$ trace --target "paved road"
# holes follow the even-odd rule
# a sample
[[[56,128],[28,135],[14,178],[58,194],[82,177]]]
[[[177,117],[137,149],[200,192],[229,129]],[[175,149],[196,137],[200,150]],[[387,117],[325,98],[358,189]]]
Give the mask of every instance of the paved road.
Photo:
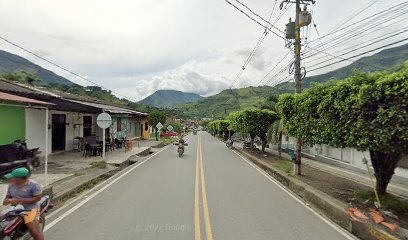
[[[259,171],[235,153],[229,150],[220,142],[203,131],[196,136],[189,136],[187,140],[189,144],[183,157],[177,158],[175,146],[168,147],[138,166],[128,171],[92,192],[87,196],[77,200],[51,218],[46,233],[46,239],[71,240],[110,239],[151,239],[180,240],[184,239],[257,240],[272,239],[287,240],[348,239],[345,234],[323,220],[279,187]]]

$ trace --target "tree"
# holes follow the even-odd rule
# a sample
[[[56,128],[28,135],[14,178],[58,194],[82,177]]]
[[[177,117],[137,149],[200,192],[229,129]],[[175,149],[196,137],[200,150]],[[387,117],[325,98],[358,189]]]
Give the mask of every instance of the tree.
[[[17,71],[19,72],[15,72],[5,73],[0,76],[11,81],[15,81],[28,84],[30,85],[34,85],[37,82],[41,82],[41,80],[37,75],[24,71]]]
[[[217,131],[217,132],[219,135],[220,136],[225,136],[223,137],[227,136],[228,132],[228,128],[230,125],[230,121],[228,120],[219,120],[215,121],[215,123]]]
[[[202,120],[201,122],[200,120],[200,125],[205,128],[208,128],[209,126],[210,120]]]
[[[149,121],[151,126],[154,127],[155,131],[156,142],[158,139],[158,130],[156,126],[159,122],[163,124],[165,123],[166,119],[166,113],[161,111],[155,110],[154,110],[150,112],[149,117]]]
[[[178,132],[176,133],[181,133],[182,131],[182,127],[181,123],[173,121],[171,122],[167,124],[166,123],[164,127],[166,130],[168,126],[171,125],[173,127],[173,131]]]
[[[229,120],[219,119],[221,120],[217,120],[209,122],[209,127],[210,131],[214,136],[218,134],[220,136],[227,136],[228,130],[229,125],[230,127],[230,122]]]
[[[251,136],[251,143],[253,144],[254,139],[257,135],[261,139],[262,145],[262,151],[264,152],[266,147],[267,139],[267,134],[269,127],[272,123],[278,119],[278,115],[274,112],[269,110],[263,109],[264,110],[258,109],[248,109],[250,110],[245,110],[231,113],[229,117],[230,117],[230,123],[233,129],[238,132],[247,133]]]
[[[271,124],[269,129],[267,133],[267,137],[268,141],[274,144],[277,144],[278,146],[278,154],[280,158],[282,151],[282,138],[284,131],[283,123],[282,119],[277,119],[276,121]]]
[[[318,84],[307,90],[303,94],[281,96],[278,103],[278,109],[283,121],[284,126],[288,134],[299,138],[311,144],[327,144],[334,147],[343,148],[355,148],[360,151],[369,151],[377,182],[376,187],[379,194],[384,195],[397,165],[402,156],[408,153],[408,61],[401,71],[393,73],[380,72],[367,74],[356,73],[351,77],[336,83]]]

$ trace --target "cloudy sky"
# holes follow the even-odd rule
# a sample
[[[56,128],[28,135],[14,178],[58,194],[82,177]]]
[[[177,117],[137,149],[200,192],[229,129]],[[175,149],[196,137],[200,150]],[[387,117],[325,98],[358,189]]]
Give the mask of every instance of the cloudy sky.
[[[206,96],[214,94],[229,87],[243,64],[262,34],[263,28],[252,21],[222,0],[102,0],[0,0],[0,9],[1,35],[102,85],[134,100],[139,100],[159,89],[174,89],[196,93]],[[311,7],[319,35],[323,36],[358,10],[372,2],[376,3],[354,19],[363,18],[388,7],[404,1],[400,0],[317,0],[316,6]],[[283,40],[272,34],[268,34],[252,60],[234,86],[240,87],[258,84],[263,77],[288,51]],[[0,48],[27,58],[36,63],[82,85],[89,85],[86,81],[74,77],[0,40]],[[240,0],[265,18],[268,18],[276,0]],[[292,6],[275,25],[283,30],[288,18],[295,14]],[[317,38],[316,30],[311,27],[309,35],[309,40]],[[276,19],[280,11],[276,8],[272,19]],[[289,59],[282,61],[282,67]],[[362,41],[366,39],[362,38],[355,41]],[[327,67],[324,71],[333,70]],[[230,1],[238,5],[234,0]]]

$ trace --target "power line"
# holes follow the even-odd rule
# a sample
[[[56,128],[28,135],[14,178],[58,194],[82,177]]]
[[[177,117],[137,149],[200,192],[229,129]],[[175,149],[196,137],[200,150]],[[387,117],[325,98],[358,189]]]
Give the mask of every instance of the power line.
[[[375,28],[368,32],[367,34],[363,34],[362,36],[358,36],[368,31],[364,31],[363,31],[353,36],[348,37],[345,39],[337,43],[333,44],[330,44],[326,47],[334,49],[335,48],[340,47],[358,37],[361,38],[371,34],[375,32],[377,32],[383,29],[387,28],[394,24],[390,24],[379,28]],[[310,53],[304,57],[304,59],[308,59],[315,56],[319,54],[319,52],[315,51],[309,49],[309,50],[306,51],[306,53]],[[352,46],[340,51],[337,52],[340,52],[345,51],[351,48],[357,47],[363,45],[364,45],[365,42],[364,42]],[[370,39],[367,39],[366,43],[367,42],[377,39],[375,42],[379,42],[384,38],[378,39],[376,36]],[[385,34],[382,36],[392,35],[396,31],[392,31],[393,32]],[[395,34],[395,36],[397,35],[399,34]]]
[[[234,80],[230,86],[230,90],[232,88],[241,76],[248,65],[254,56],[256,52],[264,40],[268,32],[266,28],[265,29],[260,38],[256,44],[252,51],[244,63],[244,65],[243,65],[234,79]],[[274,10],[276,6],[277,0],[275,0],[272,10],[267,22],[268,22],[267,25],[268,25],[271,19],[274,12]],[[238,2],[241,4],[243,3]]]
[[[263,17],[256,13],[252,10],[249,7],[238,0],[234,0],[237,2],[253,14],[265,22],[266,22],[267,26],[268,24],[276,30],[282,33],[283,34],[284,32],[278,28],[276,27],[271,23],[263,18]]]
[[[326,67],[329,66],[346,61],[347,61],[354,58],[364,55],[368,53],[370,53],[377,50],[380,50],[387,47],[392,46],[397,44],[408,40],[408,38],[406,38],[401,40],[385,45],[381,46],[359,54],[354,55],[350,57],[345,58],[336,62],[324,65],[325,66],[318,67],[308,71],[308,72],[312,72]]]
[[[267,31],[265,31],[263,32],[261,37],[258,41],[254,47],[252,51],[248,57],[245,61],[243,66],[240,69],[238,73],[234,79],[235,80],[231,83],[230,88],[231,89],[235,84],[241,76],[243,72],[246,68],[249,63],[252,59],[255,53],[263,41],[266,36]]]
[[[329,33],[331,33],[337,31],[340,26],[345,24],[350,21],[357,16],[369,8],[377,2],[379,1],[377,0],[372,0],[372,1],[367,4],[368,5],[363,6],[363,8],[358,10],[354,13],[349,16],[344,22],[338,24],[329,31]]]
[[[292,50],[289,50],[280,61],[278,61],[268,73],[256,84],[257,86],[261,84],[274,70],[279,64],[280,63],[288,56],[291,51]]]
[[[237,6],[233,4],[228,0],[223,0],[226,2],[230,5],[232,6],[243,14],[250,19],[256,23],[261,26],[265,29],[266,29],[270,32],[282,39],[284,40],[286,39],[277,33],[273,31],[272,30],[271,28],[263,24],[242,10],[237,7]]]
[[[354,52],[361,49],[375,44],[399,35],[404,33],[408,32],[408,28],[407,27],[397,30],[397,32],[393,34],[387,34],[385,35],[390,35],[368,43],[363,45],[362,44],[358,44],[353,46],[346,49],[341,50],[334,53],[335,54],[343,52],[345,51],[345,50],[350,50],[346,52],[339,55],[337,56],[343,56],[349,53]],[[324,53],[327,55],[325,52],[315,48],[309,47],[311,46],[305,46],[310,49],[311,49],[320,53]],[[321,58],[314,59],[310,61],[305,63],[305,64],[310,63],[326,57],[319,57]],[[354,48],[357,47],[359,48]],[[353,49],[351,50],[348,49]]]
[[[96,83],[71,70],[43,57],[20,45],[2,36],[0,36],[0,39],[24,51],[48,63],[69,73],[84,80],[97,86],[112,92],[113,93],[114,93],[127,99],[127,97],[121,94],[111,90]],[[138,101],[134,100],[132,100],[136,102]]]
[[[366,32],[361,30],[361,25],[365,30],[370,29],[374,26],[378,26],[383,24],[389,21],[394,20],[395,16],[398,17],[402,15],[399,13],[405,14],[404,10],[407,8],[408,2],[404,2],[406,3],[401,3],[391,7],[385,10],[383,10],[361,20],[353,23],[344,27],[331,32],[321,37],[320,41],[325,38],[334,34],[340,34],[344,29],[349,31],[346,33],[339,37],[334,37],[328,40],[323,44],[318,46],[326,45],[333,42],[333,40],[339,41],[341,39],[347,36],[354,35],[357,30],[360,34]],[[393,14],[385,22],[384,17],[391,14]],[[313,44],[313,43],[320,39],[315,39],[309,42],[309,44]],[[370,21],[368,20],[373,19],[368,26],[365,22]],[[350,30],[347,29],[354,26],[356,27]]]
[[[395,24],[396,23],[392,23],[393,21],[398,22],[398,23],[402,21],[398,19],[398,18],[402,16],[406,16],[405,13],[400,13],[396,15],[397,16],[392,15],[386,19],[382,19],[382,21],[378,23],[374,21],[372,25],[368,25],[362,28],[358,26],[354,29],[349,30],[349,33],[347,33],[339,37],[335,38],[329,40],[324,43],[320,44],[317,48],[324,47],[329,47],[334,48],[340,46],[345,43],[354,39],[357,37],[361,37],[366,36]],[[318,53],[313,53],[313,51],[311,50],[308,50],[303,53],[305,55],[304,59],[310,58]],[[380,26],[385,23],[390,22],[391,20],[391,23],[387,25],[383,26]],[[403,20],[404,20],[408,18],[404,18]]]

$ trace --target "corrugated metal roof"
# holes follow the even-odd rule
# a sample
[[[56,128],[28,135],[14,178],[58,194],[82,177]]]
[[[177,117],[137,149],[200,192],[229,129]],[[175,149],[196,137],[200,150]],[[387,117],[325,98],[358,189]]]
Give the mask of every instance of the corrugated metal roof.
[[[147,113],[144,113],[135,111],[128,109],[118,107],[114,106],[96,103],[86,102],[82,101],[78,101],[70,99],[64,99],[64,100],[72,102],[89,106],[99,108],[107,112],[115,113],[134,114],[147,115]]]
[[[19,102],[31,104],[38,105],[53,105],[55,104],[45,102],[43,101],[36,100],[29,98],[19,96],[6,93],[2,92],[0,92],[0,100],[11,101],[15,102]]]
[[[112,113],[119,113],[138,114],[146,116],[149,114],[140,112],[130,109],[113,105],[105,101],[91,97],[87,96],[83,96],[57,91],[41,89],[37,87],[25,85],[25,84],[8,81],[9,80],[0,79],[0,91],[15,93],[19,95],[29,95],[32,97],[37,96],[41,98],[40,96],[55,98],[76,103],[81,104],[87,106],[103,109]]]

